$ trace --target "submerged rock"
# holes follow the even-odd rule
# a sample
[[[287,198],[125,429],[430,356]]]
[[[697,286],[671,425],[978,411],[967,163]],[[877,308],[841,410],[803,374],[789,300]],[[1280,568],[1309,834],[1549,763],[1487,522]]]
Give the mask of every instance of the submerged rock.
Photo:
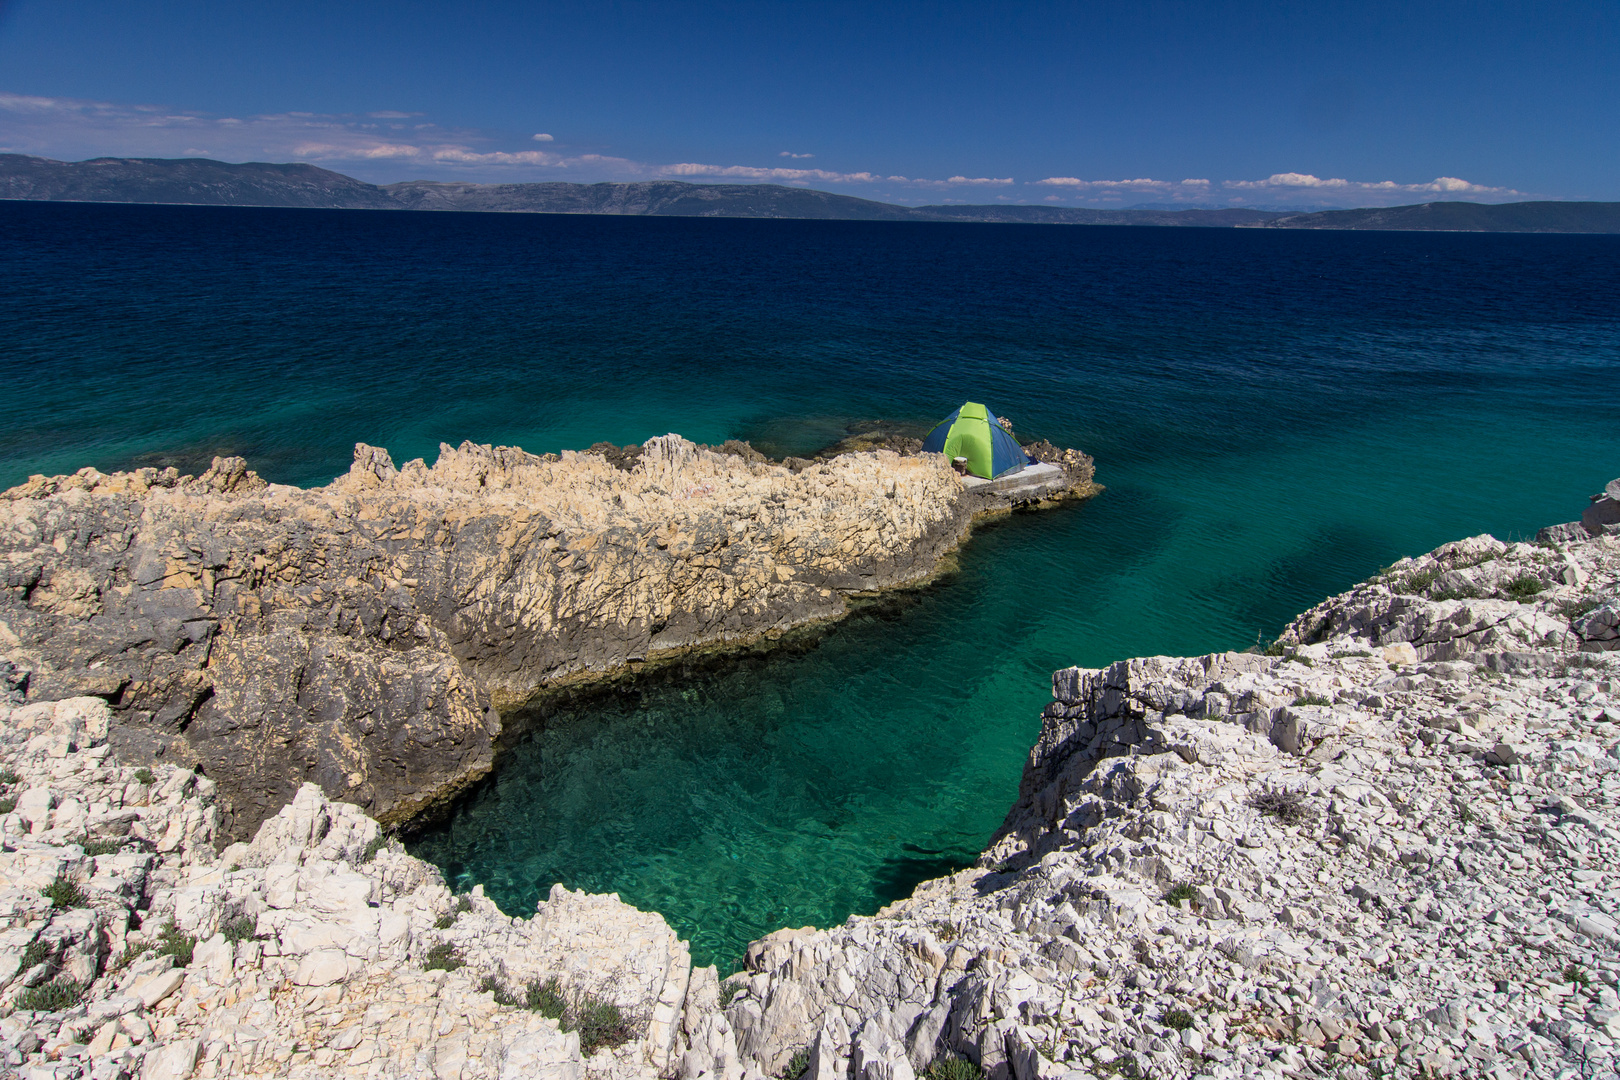
[[[406,821],[489,771],[505,715],[551,687],[601,678],[697,650],[734,648],[843,615],[847,596],[925,582],[966,534],[975,515],[1010,506],[1007,497],[968,492],[942,461],[883,452],[850,454],[794,472],[731,444],[711,452],[672,434],[634,447],[539,457],[513,448],[444,445],[433,468],[416,459],[398,468],[383,449],[359,444],[349,473],[312,491],[265,483],[236,458],[221,458],[198,479],[155,470],[33,479],[0,497],[0,552],[7,584],[0,596],[0,654],[9,664],[5,692],[38,703],[94,694],[113,705],[112,744],[127,761],[167,761],[202,769],[218,786],[223,833],[243,839],[308,781],[388,822]],[[1017,496],[1023,501],[1096,488],[1065,481]]]

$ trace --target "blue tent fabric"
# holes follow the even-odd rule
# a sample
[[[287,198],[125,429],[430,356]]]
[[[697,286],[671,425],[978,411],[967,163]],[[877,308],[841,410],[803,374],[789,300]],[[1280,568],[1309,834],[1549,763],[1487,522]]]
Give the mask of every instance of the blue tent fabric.
[[[986,409],[992,452],[992,478],[1000,476],[1029,464],[1030,460],[1013,437],[1002,428],[997,417]],[[923,442],[922,452],[942,453],[951,430],[967,403],[956,409],[931,430]]]

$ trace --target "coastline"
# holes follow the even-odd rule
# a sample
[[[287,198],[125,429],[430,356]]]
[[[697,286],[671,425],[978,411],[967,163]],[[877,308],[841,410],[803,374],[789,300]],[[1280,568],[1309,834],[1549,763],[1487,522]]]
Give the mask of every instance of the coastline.
[[[113,705],[110,745],[130,763],[169,761],[200,769],[218,784],[222,832],[244,840],[308,781],[394,825],[407,823],[489,773],[512,716],[544,693],[608,680],[693,655],[754,648],[841,618],[854,600],[927,583],[984,516],[1094,493],[1090,459],[1077,454],[1024,491],[972,491],[940,461],[881,449],[776,465],[739,443],[707,450],[671,434],[636,447],[536,456],[510,447],[444,446],[433,468],[418,460],[397,468],[383,449],[360,445],[349,473],[320,489],[266,485],[239,459],[220,459],[197,479],[154,470],[32,479],[0,499],[0,546],[10,566],[11,586],[0,598],[0,646],[32,704],[92,694]]]
[[[1620,854],[1620,537],[1600,529],[1559,525],[1534,546],[1474,537],[1407,561],[1301,615],[1268,653],[1133,659],[1102,670],[1060,669],[1016,805],[977,868],[920,885],[911,898],[829,930],[783,929],[755,943],[735,976],[697,968],[659,916],[556,887],[531,919],[507,919],[481,893],[454,899],[436,870],[385,842],[376,821],[306,785],[253,838],[214,854],[219,818],[212,781],[171,765],[147,772],[118,763],[106,745],[112,711],[94,697],[13,706],[0,730],[13,808],[0,818],[4,957],[14,958],[0,1002],[69,981],[70,1007],[19,1010],[0,1021],[0,1044],[15,1064],[58,1068],[61,1076],[526,1076],[759,1080],[801,1068],[812,1080],[908,1080],[947,1054],[961,1057],[991,1080],[1137,1075],[1273,1076],[1335,1066],[1341,1075],[1609,1075],[1620,1030],[1620,921],[1609,876]],[[554,978],[564,998],[613,1001],[630,1020],[631,1039],[582,1055],[578,1020],[523,1008],[524,988]],[[182,966],[174,937],[195,938]]]

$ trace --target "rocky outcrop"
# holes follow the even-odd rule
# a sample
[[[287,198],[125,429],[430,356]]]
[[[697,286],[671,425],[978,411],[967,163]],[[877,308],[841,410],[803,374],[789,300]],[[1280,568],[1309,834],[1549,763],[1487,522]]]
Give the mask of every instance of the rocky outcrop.
[[[1620,661],[1611,644],[1620,600],[1620,536],[1587,536],[1566,544],[1505,544],[1480,536],[1408,561],[1303,615],[1267,653],[1130,659],[1101,670],[1060,670],[1014,806],[978,868],[921,885],[911,898],[831,930],[780,931],[752,947],[723,1020],[745,1059],[772,1074],[802,1052],[812,1078],[908,1079],[948,1055],[968,1059],[994,1080],[1277,1075],[1613,1077],[1620,1060],[1620,894],[1612,880],[1620,852]],[[685,1058],[685,1077],[702,1077],[710,1061],[698,1050]]]
[[[236,458],[222,459],[197,479],[154,470],[33,479],[0,498],[0,656],[29,703],[99,695],[114,707],[110,742],[127,762],[163,760],[200,768],[217,784],[223,834],[243,839],[308,781],[390,823],[405,821],[486,773],[514,711],[548,688],[610,676],[698,650],[733,648],[841,616],[851,595],[927,581],[980,514],[1008,508],[1008,498],[971,492],[937,459],[878,452],[846,455],[793,473],[737,445],[710,452],[672,434],[634,449],[540,457],[510,448],[443,446],[434,467],[417,460],[397,468],[383,449],[360,445],[350,472],[322,489],[267,485]],[[1095,487],[1065,482],[1018,496],[1027,501]]]
[[[453,897],[436,869],[407,855],[355,806],[331,802],[309,784],[253,837],[217,853],[213,782],[170,764],[142,770],[119,764],[104,741],[113,717],[103,699],[79,698],[0,711],[0,751],[10,807],[0,818],[0,1041],[0,1059],[25,1075],[104,1080],[242,1076],[519,1078],[627,1080],[664,1073],[682,1040],[686,1001],[694,979],[688,950],[658,915],[639,912],[611,896],[591,896],[556,887],[529,919],[508,918],[480,893]],[[697,984],[719,993],[713,968],[698,970]]]

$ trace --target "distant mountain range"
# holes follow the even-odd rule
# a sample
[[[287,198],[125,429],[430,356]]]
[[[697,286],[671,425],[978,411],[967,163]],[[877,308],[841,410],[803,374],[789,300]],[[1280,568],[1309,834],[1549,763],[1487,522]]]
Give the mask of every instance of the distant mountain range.
[[[1272,216],[1270,220],[1243,224],[1252,227],[1303,229],[1557,233],[1620,233],[1620,202],[1529,201],[1503,204],[1481,204],[1466,202],[1440,202],[1383,208],[1367,208]]]
[[[101,158],[73,163],[15,154],[0,154],[0,200],[362,209],[900,221],[1000,222],[1050,224],[1543,232],[1620,233],[1620,203],[1534,202],[1494,205],[1453,202],[1303,214],[1241,209],[1142,209],[1111,210],[1001,204],[908,207],[815,190],[769,184],[698,184],[676,181],[583,184],[562,182],[484,184],[420,181],[375,185],[307,164],[228,163],[199,158],[169,159]]]

